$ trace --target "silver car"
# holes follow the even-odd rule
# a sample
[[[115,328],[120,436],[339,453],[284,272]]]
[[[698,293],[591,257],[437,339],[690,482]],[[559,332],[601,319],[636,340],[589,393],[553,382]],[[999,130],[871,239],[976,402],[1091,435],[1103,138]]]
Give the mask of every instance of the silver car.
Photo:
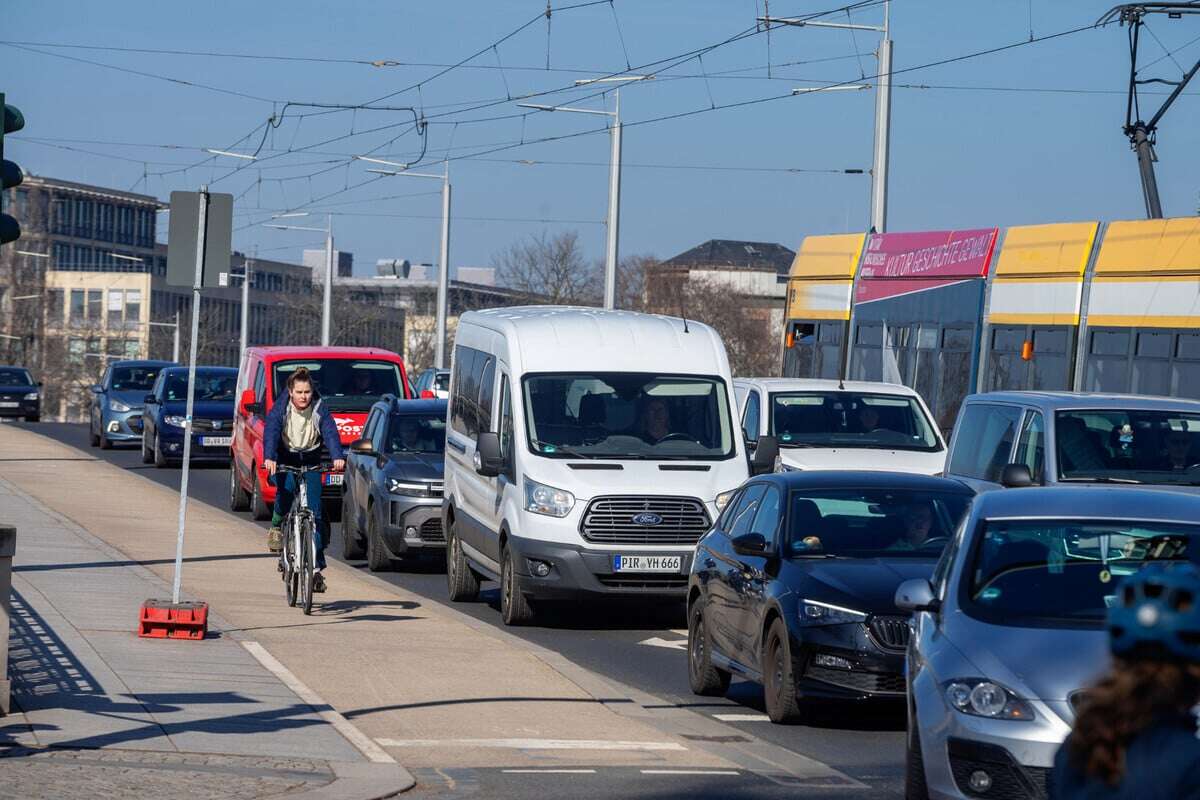
[[[906,798],[1045,798],[1047,778],[1057,750],[1069,731],[1080,695],[1106,667],[1110,656],[1103,618],[1122,577],[1138,570],[1146,561],[1183,559],[1188,540],[1200,534],[1200,496],[1170,491],[1093,485],[1018,489],[980,494],[929,579],[908,580],[897,590],[896,605],[915,614],[906,665],[908,708]]]

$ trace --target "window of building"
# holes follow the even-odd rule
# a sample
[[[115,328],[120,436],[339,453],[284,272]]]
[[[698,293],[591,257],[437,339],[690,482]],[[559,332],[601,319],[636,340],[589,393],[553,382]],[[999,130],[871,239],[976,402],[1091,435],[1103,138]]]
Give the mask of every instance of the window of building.
[[[73,249],[70,245],[59,242],[55,242],[52,249],[52,268],[56,270],[70,270],[74,269],[73,263],[74,259]]]
[[[125,339],[124,357],[127,359],[136,359],[141,358],[141,342],[137,339]]]
[[[119,289],[109,289],[107,293],[106,315],[107,325],[110,329],[116,329],[122,327],[123,319],[124,300],[123,291]]]
[[[85,360],[84,354],[86,353],[86,340],[76,337],[71,337],[68,342],[68,363],[75,366],[82,366]]]
[[[86,323],[86,306],[85,291],[81,289],[72,289],[70,292],[70,307],[69,314],[70,324],[74,327],[83,327]]]
[[[64,307],[64,290],[60,289],[47,289],[46,294],[46,313],[47,323],[51,325],[61,325],[63,319]]]
[[[112,241],[114,237],[115,209],[111,203],[97,203],[97,220],[95,234],[95,238],[104,241]]]
[[[87,317],[88,321],[98,325],[102,320],[103,291],[98,289],[94,290],[89,289],[87,292]]]
[[[125,350],[125,339],[115,336],[107,338],[106,343],[105,354],[114,357],[123,357]]]
[[[137,327],[141,320],[141,290],[126,290],[125,295],[125,299],[124,320],[126,328]]]

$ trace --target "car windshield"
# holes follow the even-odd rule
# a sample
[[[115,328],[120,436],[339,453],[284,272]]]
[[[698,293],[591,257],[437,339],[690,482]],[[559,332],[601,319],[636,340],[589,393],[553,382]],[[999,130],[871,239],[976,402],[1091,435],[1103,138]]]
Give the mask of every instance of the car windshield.
[[[325,403],[333,409],[345,411],[366,411],[384,394],[393,394],[402,398],[400,368],[394,363],[385,361],[350,359],[311,359],[276,363],[274,370],[275,397],[280,397],[286,390],[287,380],[294,371],[302,367],[307,368],[312,375],[316,390]]]
[[[153,386],[162,368],[155,366],[137,366],[133,367],[117,367],[112,370],[111,389],[115,391],[139,391],[148,392]]]
[[[883,489],[827,489],[794,491],[790,494],[784,553],[786,557],[796,559],[823,557],[859,558],[900,557],[936,559],[963,517],[971,498],[968,493]]]
[[[404,453],[408,452],[444,454],[446,433],[446,421],[444,415],[425,414],[394,414],[390,417],[384,453]]]
[[[536,453],[548,457],[646,459],[691,459],[712,460],[732,457],[735,451],[725,383],[717,378],[685,376],[663,376],[639,373],[527,375],[524,380],[529,447]]]
[[[1056,438],[1060,480],[1200,485],[1200,413],[1159,410],[1086,409],[1056,412]]]
[[[437,391],[448,392],[449,390],[450,375],[449,371],[435,373],[433,381],[434,386]]]
[[[771,395],[771,430],[781,447],[841,447],[895,449],[933,452],[942,449],[932,425],[916,399],[910,395],[879,394],[845,391],[775,393]]]
[[[18,368],[0,368],[0,385],[19,386],[33,386],[32,378],[27,370]]]
[[[195,401],[233,401],[237,378],[237,373],[197,370],[196,379]],[[183,371],[176,373],[169,373],[165,380],[164,401],[187,401],[188,379],[187,372]]]
[[[1079,624],[1085,627],[1102,625],[1108,607],[1115,601],[1118,582],[1150,561],[1183,560],[1190,539],[1200,533],[1200,525],[1118,520],[1024,520],[988,521],[966,572],[964,606],[981,619],[1007,625],[1035,624]]]

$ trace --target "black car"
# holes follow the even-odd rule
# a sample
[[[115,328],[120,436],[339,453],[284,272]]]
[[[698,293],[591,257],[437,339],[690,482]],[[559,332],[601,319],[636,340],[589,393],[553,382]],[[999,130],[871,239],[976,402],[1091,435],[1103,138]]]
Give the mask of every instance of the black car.
[[[447,400],[404,400],[386,394],[370,411],[361,438],[350,444],[343,488],[342,527],[343,556],[348,559],[367,558],[369,570],[376,571],[389,567],[394,559],[426,551],[444,551],[445,541],[441,521]]]
[[[35,383],[27,369],[16,366],[0,366],[0,417],[24,417],[27,422],[37,422],[40,418],[40,382]]]
[[[724,695],[733,675],[763,683],[767,713],[773,722],[797,722],[802,699],[858,700],[904,697],[904,657],[909,635],[909,618],[895,607],[894,598],[898,584],[912,577],[929,577],[944,547],[964,515],[974,493],[963,484],[949,479],[885,472],[784,472],[752,478],[730,499],[711,531],[699,543],[688,584],[688,657],[691,689],[699,695]]]

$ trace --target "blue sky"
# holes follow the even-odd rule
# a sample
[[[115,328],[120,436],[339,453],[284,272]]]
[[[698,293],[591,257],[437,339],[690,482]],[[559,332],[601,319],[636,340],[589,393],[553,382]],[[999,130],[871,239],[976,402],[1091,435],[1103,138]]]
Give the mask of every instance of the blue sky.
[[[237,196],[235,248],[294,262],[320,235],[270,230],[258,224],[280,209],[333,211],[338,248],[354,252],[358,274],[372,273],[377,257],[436,261],[441,212],[435,181],[377,177],[351,155],[369,153],[403,163],[420,155],[421,138],[405,129],[409,112],[288,110],[254,162],[206,154],[203,147],[254,152],[267,119],[287,101],[357,105],[395,92],[386,105],[421,107],[429,118],[424,161],[450,156],[455,199],[451,263],[480,267],[522,235],[577,229],[589,257],[603,256],[609,143],[603,132],[474,156],[493,147],[599,129],[603,117],[522,112],[508,97],[570,86],[574,79],[620,71],[722,42],[753,27],[763,0],[623,0],[554,12],[549,34],[542,18],[470,63],[436,78],[438,64],[453,64],[507,35],[545,10],[543,0],[434,0],[318,2],[314,0],[191,3],[7,0],[3,40],[38,44],[0,46],[4,92],[26,114],[27,128],[10,142],[6,155],[37,174],[143,191],[160,197],[207,182]],[[896,84],[894,102],[889,230],[907,230],[1140,217],[1143,212],[1135,159],[1122,132],[1128,64],[1125,29],[1112,26],[929,69],[914,67],[1093,23],[1112,2],[1031,0],[893,0]],[[818,171],[871,167],[873,91],[810,94],[654,122],[646,120],[790,93],[795,88],[874,75],[873,37],[832,30],[787,27],[724,45],[621,91],[625,133],[620,251],[669,257],[712,237],[772,241],[795,248],[806,234],[866,229],[870,177]],[[1160,127],[1159,182],[1167,215],[1195,214],[1200,190],[1200,82],[1174,106]],[[1156,39],[1186,68],[1200,56],[1200,18],[1153,21],[1143,45],[1147,60],[1164,55]],[[400,63],[388,64],[264,60],[57,48],[46,43]],[[797,15],[836,8],[836,0],[772,0],[773,16]],[[603,107],[591,87],[558,92],[535,101]],[[1181,68],[1167,57],[1153,68],[1160,77],[1177,78]],[[164,81],[162,76],[250,95],[255,99]],[[853,22],[879,23],[875,7],[854,12]],[[61,57],[105,63],[152,78]]]

